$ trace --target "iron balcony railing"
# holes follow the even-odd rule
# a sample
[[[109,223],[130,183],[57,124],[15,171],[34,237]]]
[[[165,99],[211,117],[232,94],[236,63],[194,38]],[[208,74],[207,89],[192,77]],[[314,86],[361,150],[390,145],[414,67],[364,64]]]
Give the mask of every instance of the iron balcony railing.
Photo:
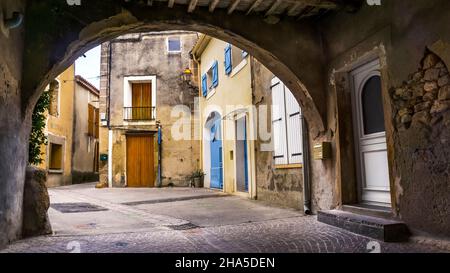
[[[127,121],[149,121],[154,120],[156,119],[155,112],[155,107],[124,107],[124,120]]]

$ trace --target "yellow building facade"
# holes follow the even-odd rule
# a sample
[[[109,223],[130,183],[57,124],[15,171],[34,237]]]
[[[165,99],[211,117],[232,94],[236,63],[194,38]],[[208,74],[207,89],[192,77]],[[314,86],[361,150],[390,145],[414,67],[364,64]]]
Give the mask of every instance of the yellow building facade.
[[[192,51],[194,58],[199,65],[198,74],[200,86],[199,112],[201,144],[201,164],[205,173],[205,187],[214,188],[226,192],[252,198],[256,197],[256,177],[254,164],[255,160],[254,145],[254,129],[252,103],[251,70],[250,59],[247,53],[238,48],[220,40],[215,39],[202,34]]]
[[[75,66],[73,65],[62,73],[49,85],[47,89],[50,93],[50,108],[47,114],[47,119],[45,133],[48,137],[48,145],[42,147],[42,153],[41,157],[43,160],[39,167],[48,170],[47,182],[47,186],[51,187],[71,184],[72,147],[73,135],[73,120],[75,83],[74,79],[75,73]]]
[[[62,186],[77,183],[98,181],[98,129],[99,125],[98,106],[99,91],[91,84],[80,76],[75,76],[75,65],[72,65],[62,73],[48,85],[46,91],[48,91],[50,96],[50,103],[46,121],[45,133],[48,143],[41,147],[41,156],[42,162],[38,167],[47,171],[47,186],[50,187]]]

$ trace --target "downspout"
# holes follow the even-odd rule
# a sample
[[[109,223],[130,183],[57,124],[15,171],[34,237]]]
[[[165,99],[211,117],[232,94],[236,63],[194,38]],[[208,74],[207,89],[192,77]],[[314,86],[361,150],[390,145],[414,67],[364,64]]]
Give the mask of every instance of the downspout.
[[[311,188],[310,171],[309,140],[309,136],[307,124],[302,114],[300,117],[301,118],[302,130],[303,153],[303,198],[304,202],[303,206],[304,212],[307,216],[308,215],[312,214],[311,207]]]
[[[111,129],[110,118],[111,109],[110,111],[111,95],[111,82],[112,60],[112,41],[111,41],[108,46],[109,46],[108,67],[108,89],[107,112],[108,110],[107,117],[108,139],[108,188],[112,188],[112,152],[113,144],[112,146],[113,137],[113,133]]]
[[[161,125],[158,125],[158,178],[157,185],[158,187],[162,187],[162,130]]]

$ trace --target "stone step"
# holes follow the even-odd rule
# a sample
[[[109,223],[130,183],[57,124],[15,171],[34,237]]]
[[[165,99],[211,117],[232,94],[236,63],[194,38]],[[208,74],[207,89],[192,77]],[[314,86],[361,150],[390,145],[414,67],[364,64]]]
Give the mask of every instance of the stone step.
[[[358,214],[339,210],[331,210],[327,211],[318,211],[318,221],[324,223],[341,228],[342,228],[354,233],[369,237],[386,242],[396,242],[407,241],[410,233],[405,223],[399,221]]]

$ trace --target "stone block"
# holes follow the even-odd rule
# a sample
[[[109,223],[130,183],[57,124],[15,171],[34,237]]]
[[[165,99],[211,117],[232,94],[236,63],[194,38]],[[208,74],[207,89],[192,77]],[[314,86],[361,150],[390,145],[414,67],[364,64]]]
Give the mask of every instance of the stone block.
[[[424,79],[427,81],[435,81],[439,79],[440,69],[432,68],[427,70],[426,70],[424,75]]]
[[[432,107],[430,111],[431,114],[436,114],[441,113],[448,110],[450,107],[450,100],[446,100],[448,101],[436,101]]]
[[[427,109],[423,111],[421,111],[414,114],[412,118],[412,123],[417,125],[420,123],[426,125],[430,124],[431,118],[430,114]]]
[[[415,112],[419,112],[425,110],[429,110],[431,108],[432,104],[432,102],[430,101],[426,101],[415,105],[414,108]]]
[[[412,116],[408,114],[401,117],[401,123],[406,124],[411,122],[412,120]]]
[[[399,116],[402,117],[408,114],[411,114],[412,113],[411,109],[407,108],[403,108],[399,110],[398,113]]]
[[[348,230],[348,231],[379,240],[387,242],[394,242],[407,241],[410,233],[407,227],[403,222],[358,214],[336,210],[329,211],[318,211],[318,221],[324,223]]]
[[[426,92],[422,98],[424,101],[434,101],[436,99],[436,95],[432,92],[428,92],[427,93]]]
[[[449,100],[450,98],[450,85],[446,85],[448,86],[445,86],[441,88],[440,89],[438,95],[438,99],[441,100]]]
[[[447,75],[440,77],[438,81],[438,86],[441,87],[442,87],[449,84],[450,82],[450,77],[447,73]]]
[[[46,171],[35,167],[29,166],[26,171],[26,177],[24,189],[23,206],[23,222],[22,233],[24,237],[36,236],[41,235],[51,234],[52,231],[47,212],[50,205],[50,201],[46,186],[46,177],[47,179]]]
[[[435,82],[427,82],[423,85],[425,86],[423,87],[426,92],[431,92],[437,89],[438,87],[437,83]]]
[[[422,68],[425,70],[429,69],[433,67],[439,63],[440,61],[438,57],[434,54],[430,53],[424,58]]]

